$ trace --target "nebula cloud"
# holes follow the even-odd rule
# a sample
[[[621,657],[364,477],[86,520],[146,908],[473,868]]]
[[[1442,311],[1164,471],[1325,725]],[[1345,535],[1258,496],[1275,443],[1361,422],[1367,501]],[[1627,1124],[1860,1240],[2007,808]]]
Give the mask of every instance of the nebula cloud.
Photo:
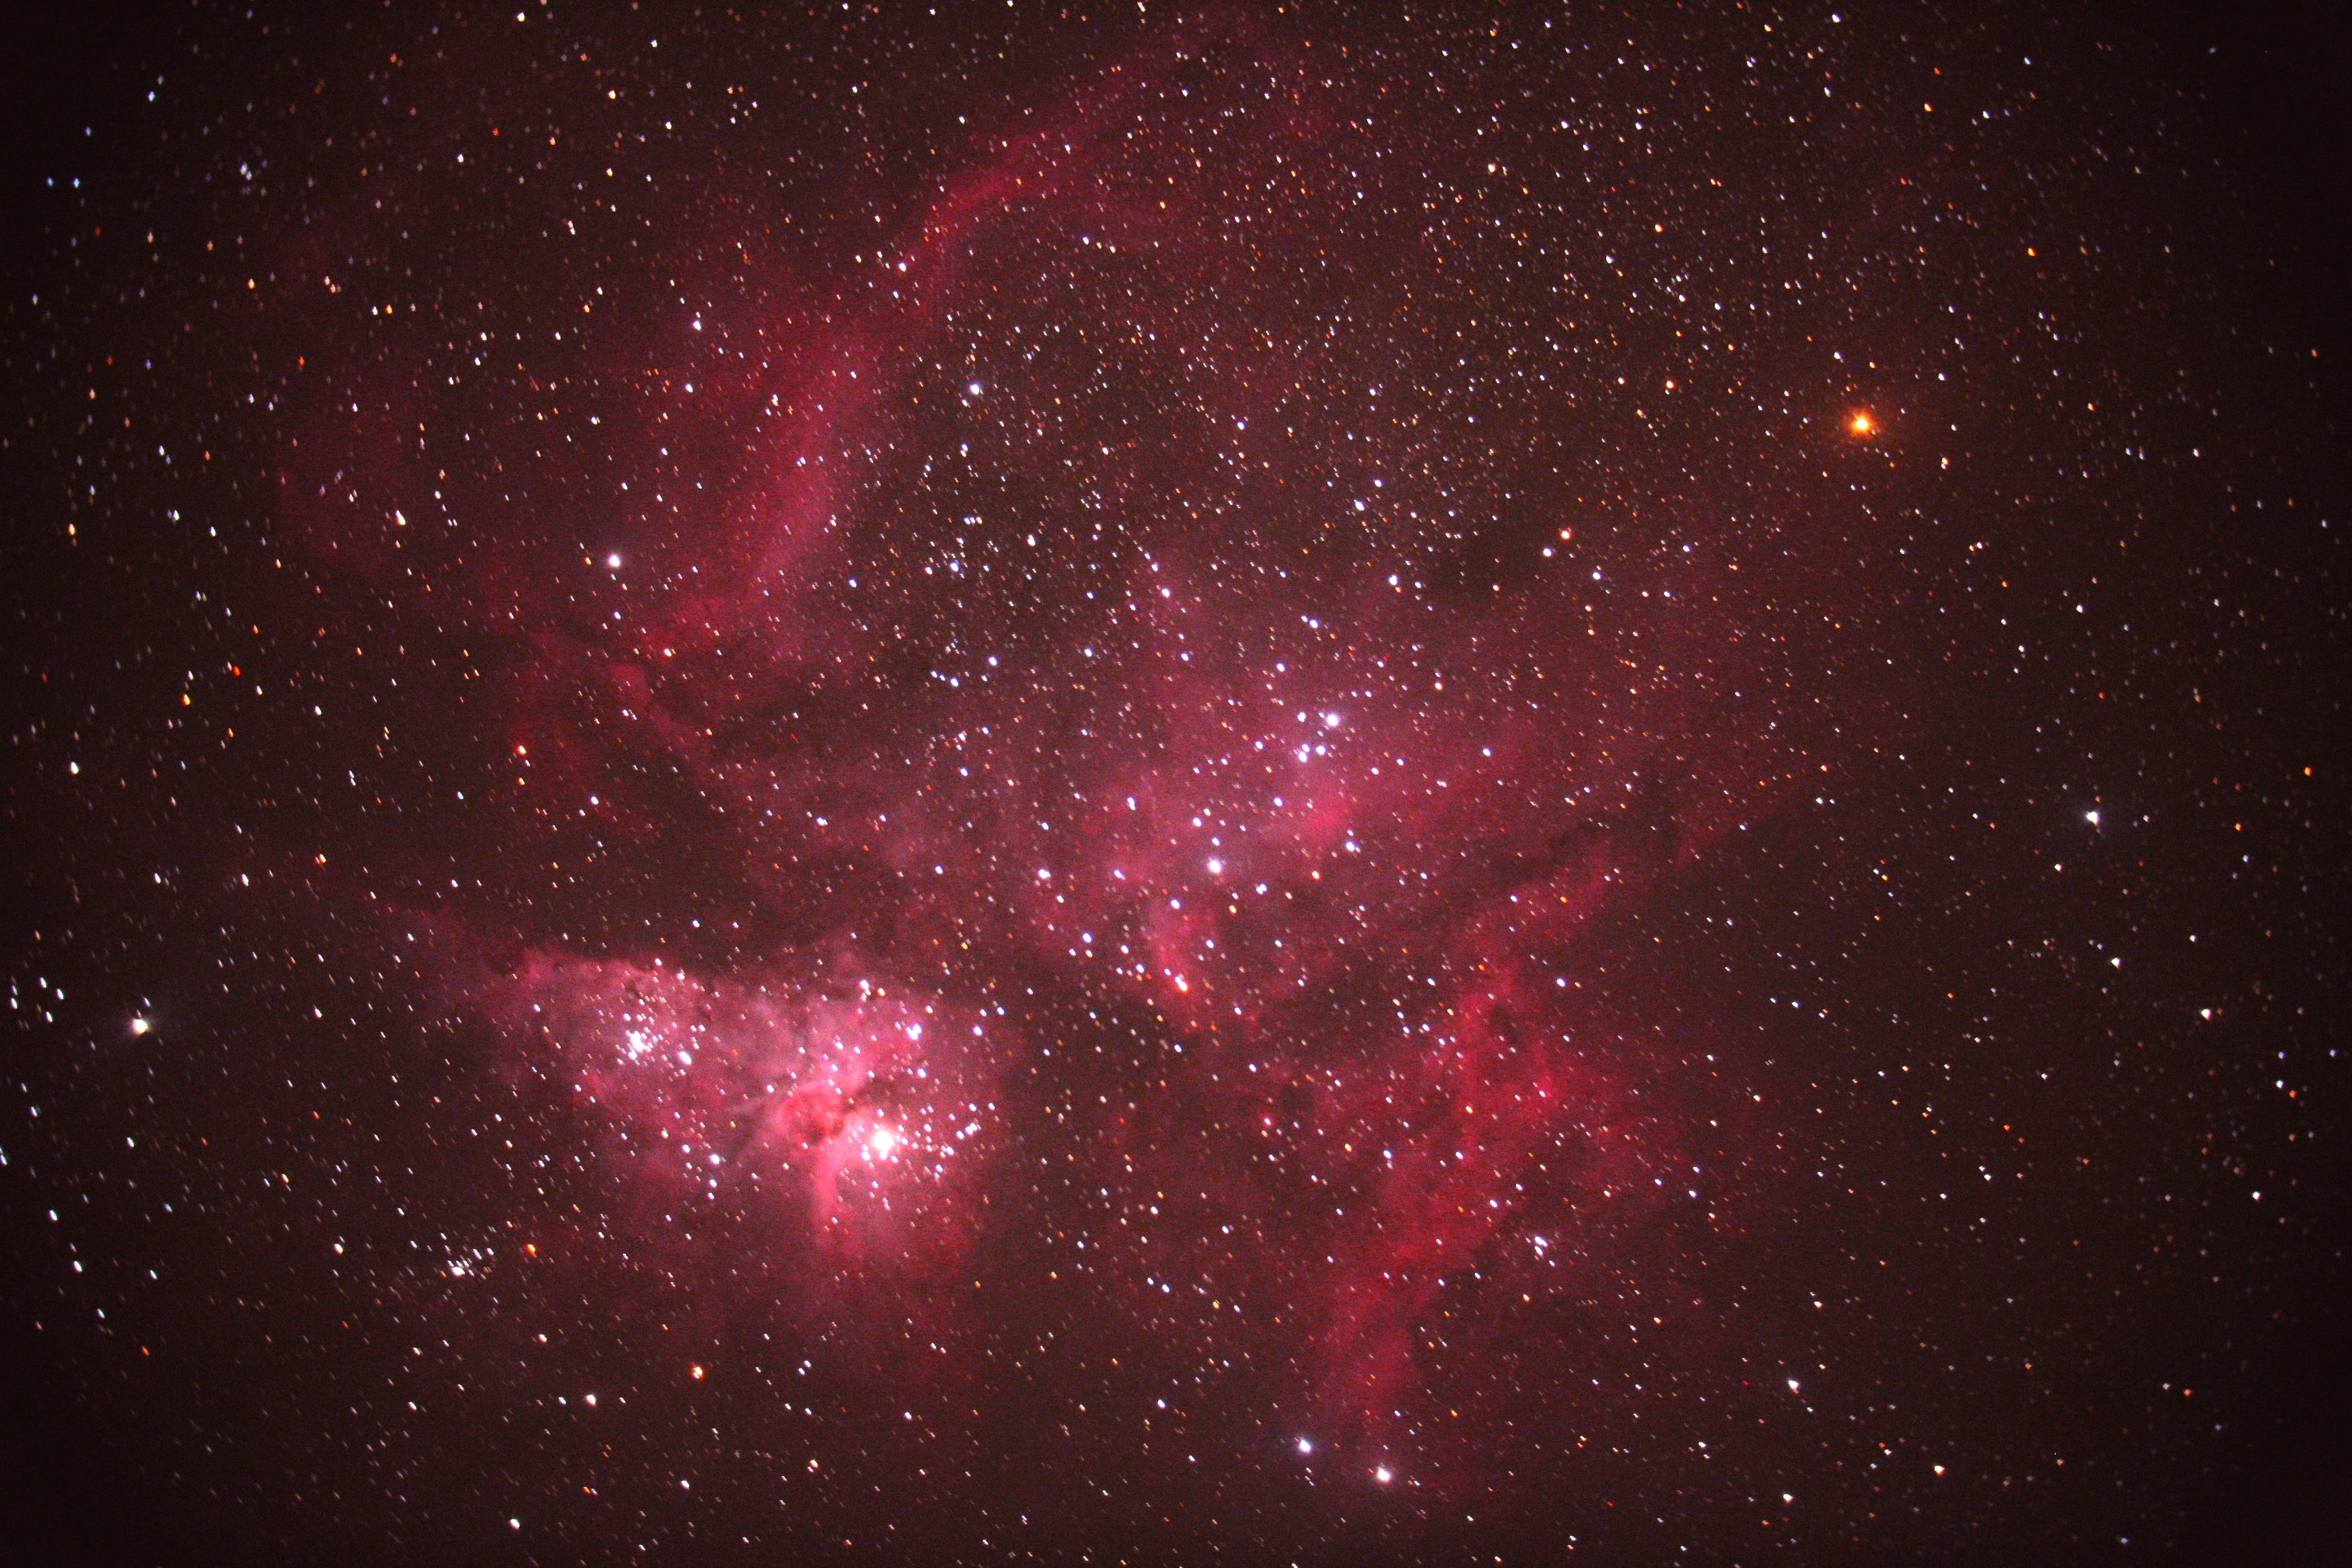
[[[2182,191],[2220,181],[2170,100],[2116,79],[2105,33],[1818,16],[1370,17],[1255,5],[1092,18],[1011,6],[703,18],[535,5],[242,37],[268,91],[215,62],[163,141],[194,172],[134,212],[75,208],[43,299],[85,300],[89,277],[72,406],[27,424],[61,456],[79,650],[34,681],[59,917],[98,977],[40,955],[11,995],[46,1030],[68,984],[133,1020],[24,1092],[48,1231],[100,1186],[183,1251],[85,1281],[92,1376],[230,1516],[282,1519],[289,1558],[352,1537],[448,1560],[1084,1562],[1823,1561],[1972,1551],[2008,1560],[2189,1541],[2184,1476],[2238,1473],[2213,1369],[2284,1354],[2291,1318],[2222,1281],[2280,1278],[2321,1222],[2309,1156],[2319,1005],[2279,975],[2326,812],[2315,678],[2323,489],[2270,447],[2315,382],[2311,344],[2147,312],[2235,289],[2253,263],[2187,237]],[[169,628],[109,643],[89,605]]]

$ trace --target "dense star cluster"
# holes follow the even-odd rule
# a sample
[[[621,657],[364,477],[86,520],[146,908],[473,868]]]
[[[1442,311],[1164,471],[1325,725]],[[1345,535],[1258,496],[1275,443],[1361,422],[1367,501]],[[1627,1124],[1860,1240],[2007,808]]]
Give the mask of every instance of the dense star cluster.
[[[2195,51],[2133,23],[1831,9],[868,6],[772,16],[537,0],[344,15],[196,13],[92,45],[91,108],[30,140],[1,351],[17,389],[0,443],[16,494],[6,818],[16,847],[0,1174],[19,1263],[1,1284],[19,1384],[39,1529],[170,1562],[1447,1563],[2205,1561],[2301,1507],[2300,1433],[2341,1374],[2345,609],[2342,380],[2315,261]],[[119,1489],[159,1523],[93,1521]]]

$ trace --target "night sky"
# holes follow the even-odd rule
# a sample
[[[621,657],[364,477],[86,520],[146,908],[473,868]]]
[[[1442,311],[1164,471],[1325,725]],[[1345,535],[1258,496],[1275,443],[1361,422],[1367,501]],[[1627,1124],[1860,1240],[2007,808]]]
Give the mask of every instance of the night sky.
[[[2330,219],[2348,188],[2331,40],[2245,16],[2144,19],[2128,8],[1102,6],[656,7],[535,0],[497,6],[78,8],[11,45],[0,428],[7,540],[0,1260],[9,1531],[27,1560],[270,1563],[1736,1563],[2320,1562],[2352,1547],[2347,1237],[2347,316]]]

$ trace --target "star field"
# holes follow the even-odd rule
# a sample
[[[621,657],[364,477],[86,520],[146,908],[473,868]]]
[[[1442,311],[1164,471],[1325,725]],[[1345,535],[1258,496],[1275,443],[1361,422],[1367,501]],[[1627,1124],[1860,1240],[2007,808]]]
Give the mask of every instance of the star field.
[[[152,1561],[1072,1563],[2200,1562],[2294,1544],[2342,1387],[2344,430],[2325,274],[2210,62],[2150,23],[1925,10],[845,7],[771,16],[530,0],[521,7],[174,15],[87,50],[89,104],[26,143],[5,331],[14,530],[6,814],[16,847],[0,1175],[16,1262],[2,1287],[38,1531]]]

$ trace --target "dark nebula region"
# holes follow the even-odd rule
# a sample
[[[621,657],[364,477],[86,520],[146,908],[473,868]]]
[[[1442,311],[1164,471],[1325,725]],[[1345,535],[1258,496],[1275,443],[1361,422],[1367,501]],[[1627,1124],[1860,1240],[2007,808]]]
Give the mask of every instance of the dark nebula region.
[[[2344,322],[2326,217],[2347,186],[2327,38],[2271,24],[2054,7],[679,7],[522,5],[99,12],[45,23],[14,71],[7,297],[9,1015],[0,1121],[13,1515],[35,1560],[183,1563],[1734,1563],[2323,1562],[2347,1549],[2344,1268]]]

